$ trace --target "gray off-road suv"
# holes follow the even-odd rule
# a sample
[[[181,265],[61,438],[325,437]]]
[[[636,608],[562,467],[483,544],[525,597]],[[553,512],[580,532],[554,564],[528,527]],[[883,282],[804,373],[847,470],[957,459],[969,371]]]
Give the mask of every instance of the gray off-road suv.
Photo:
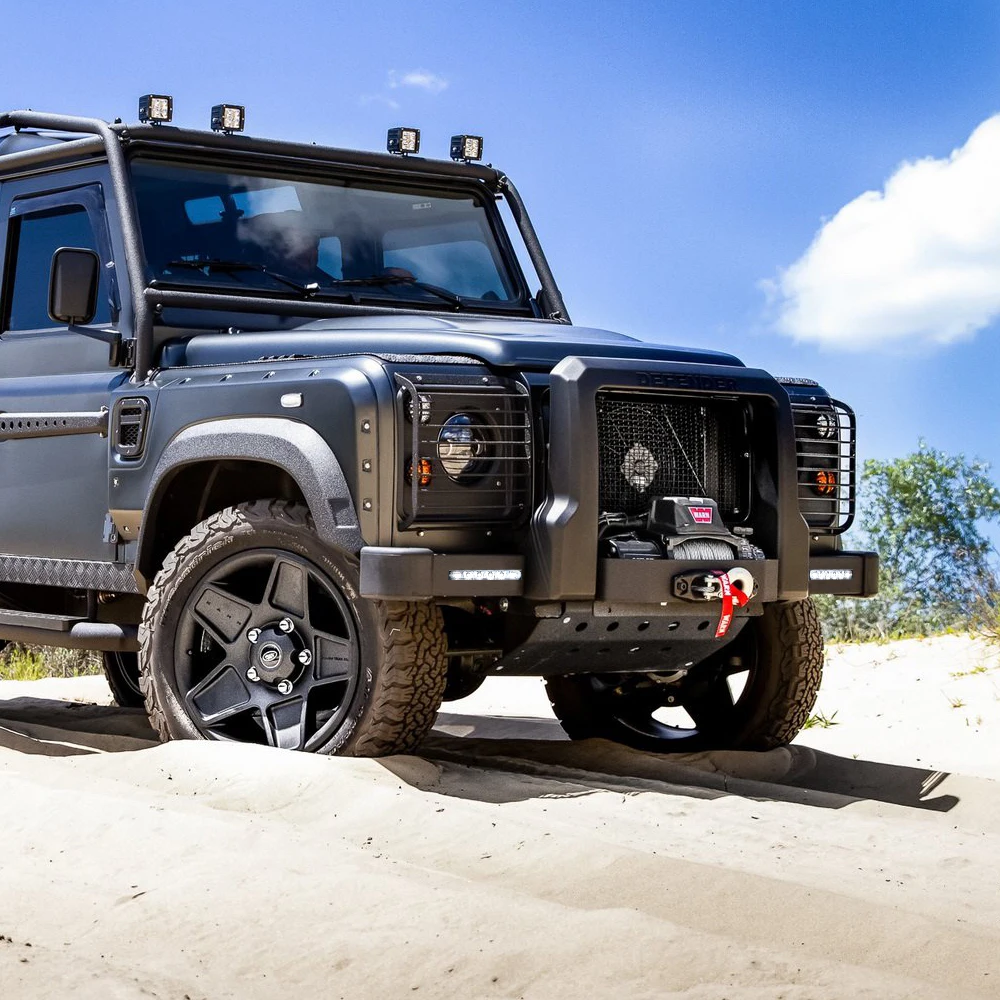
[[[878,586],[875,555],[841,551],[839,539],[853,518],[855,426],[852,412],[809,379],[775,379],[723,353],[662,346],[572,324],[523,203],[506,175],[481,163],[481,139],[455,136],[450,159],[421,159],[417,130],[394,129],[385,154],[247,138],[239,106],[213,108],[213,132],[174,128],[169,97],[148,95],[135,125],[29,112],[0,114],[0,221],[3,255],[0,307],[0,639],[103,651],[111,688],[122,705],[143,705],[160,737],[232,740],[329,753],[380,755],[410,750],[426,735],[442,702],[469,694],[491,674],[544,676],[555,714],[572,738],[599,736],[650,750],[773,746],[792,739],[808,717],[820,680],[823,644],[810,593],[870,596]]]

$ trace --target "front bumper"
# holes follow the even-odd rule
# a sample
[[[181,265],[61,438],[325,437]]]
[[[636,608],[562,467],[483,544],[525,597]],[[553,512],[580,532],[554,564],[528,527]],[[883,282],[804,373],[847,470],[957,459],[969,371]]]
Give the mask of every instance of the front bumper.
[[[517,555],[440,554],[424,548],[378,547],[362,547],[360,590],[362,597],[386,600],[428,600],[440,597],[520,597],[525,593],[524,556]],[[701,605],[672,597],[672,579],[679,574],[702,570],[730,570],[738,566],[750,571],[759,586],[752,607],[778,600],[779,565],[777,560],[737,561],[723,564],[671,559],[651,560],[599,559],[595,600],[604,605],[657,605],[679,612],[697,610]],[[864,597],[876,595],[878,587],[878,555],[870,552],[846,552],[812,557],[809,563],[809,593]]]
[[[365,546],[360,551],[360,593],[365,598],[391,600],[427,600],[438,597],[518,597],[523,593],[524,557],[516,555],[439,554],[424,548],[411,548]]]
[[[811,556],[809,564],[809,594],[827,594],[839,596],[872,597],[878,593],[879,571],[879,555],[873,552],[839,552],[833,555]]]

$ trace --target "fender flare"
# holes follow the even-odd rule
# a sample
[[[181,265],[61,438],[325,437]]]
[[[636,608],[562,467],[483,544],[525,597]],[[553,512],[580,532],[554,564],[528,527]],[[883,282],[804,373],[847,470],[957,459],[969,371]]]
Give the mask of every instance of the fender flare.
[[[265,462],[283,469],[299,486],[308,505],[318,535],[324,542],[341,551],[357,555],[364,544],[356,507],[339,461],[323,437],[309,425],[288,419],[235,417],[207,421],[183,428],[166,445],[153,471],[143,507],[144,512],[138,538],[136,569],[144,566],[144,557],[153,545],[158,498],[169,479],[184,467],[202,461],[248,460]]]

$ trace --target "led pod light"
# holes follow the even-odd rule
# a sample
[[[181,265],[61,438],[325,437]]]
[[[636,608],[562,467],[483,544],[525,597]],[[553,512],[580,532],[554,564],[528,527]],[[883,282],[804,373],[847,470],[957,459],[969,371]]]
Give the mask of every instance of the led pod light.
[[[138,115],[140,122],[153,124],[168,123],[172,120],[172,97],[168,95],[147,94],[139,98]]]
[[[245,123],[245,107],[225,104],[214,105],[211,114],[211,130],[229,133],[244,131]]]
[[[418,154],[420,146],[420,129],[408,127],[396,127],[388,130],[387,137],[387,148],[388,152],[401,155]]]
[[[483,156],[483,140],[482,136],[462,135],[451,136],[450,156],[452,160],[468,162],[481,160]]]

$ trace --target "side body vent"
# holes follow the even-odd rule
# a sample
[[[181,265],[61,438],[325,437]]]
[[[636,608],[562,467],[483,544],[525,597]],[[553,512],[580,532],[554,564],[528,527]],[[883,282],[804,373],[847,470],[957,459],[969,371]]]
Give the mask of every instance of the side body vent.
[[[145,443],[149,406],[148,400],[143,397],[120,398],[115,404],[112,421],[112,446],[120,457],[131,459],[138,458],[142,453]]]
[[[856,502],[856,424],[854,412],[842,402],[821,397],[807,402],[792,401],[792,407],[796,439],[798,495],[800,509],[812,533],[833,535],[845,532],[853,524]]]

